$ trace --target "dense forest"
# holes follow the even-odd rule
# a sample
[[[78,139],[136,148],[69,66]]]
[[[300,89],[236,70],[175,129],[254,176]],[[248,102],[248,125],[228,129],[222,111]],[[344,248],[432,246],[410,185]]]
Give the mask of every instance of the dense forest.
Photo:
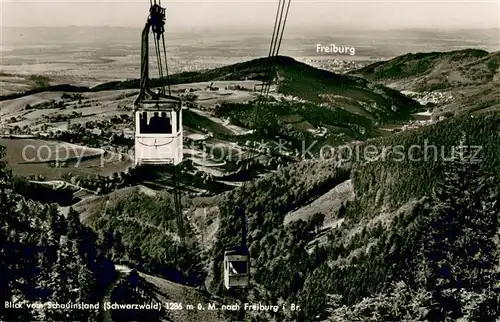
[[[70,320],[91,321],[102,318],[102,301],[118,277],[112,259],[120,257],[123,253],[132,252],[121,244],[119,235],[96,234],[92,229],[81,224],[79,214],[71,208],[67,216],[61,215],[56,204],[43,204],[26,198],[13,191],[13,178],[4,161],[0,158],[0,234],[0,293],[0,301],[7,304],[0,306],[0,320],[20,320],[31,321],[35,320],[52,321]],[[77,304],[82,302],[96,307],[76,307],[62,308],[52,307],[46,303],[64,304],[69,303]],[[148,302],[152,296],[147,287],[137,294],[148,294],[138,298],[136,303]],[[127,291],[138,293],[139,286],[135,285]],[[4,148],[0,146],[0,157],[4,155]],[[127,284],[121,283],[121,292]],[[46,304],[39,306],[34,303]]]
[[[178,283],[195,286],[200,286],[206,277],[200,264],[199,245],[196,244],[189,231],[187,236],[181,241],[178,235],[178,228],[173,206],[172,196],[165,194],[154,197],[138,192],[131,192],[125,197],[112,202],[108,202],[91,215],[88,222],[95,230],[113,238],[115,243],[118,235],[120,243],[124,245],[124,251],[115,253],[113,257],[115,261],[137,268],[142,271],[160,276]]]
[[[12,192],[11,174],[6,168],[3,160],[0,165],[1,185],[0,189],[1,225],[1,270],[0,274],[2,303],[9,301],[22,304],[20,309],[8,309],[2,304],[0,318],[8,320],[42,320],[56,321],[70,318],[74,320],[92,320],[100,313],[92,310],[39,310],[27,308],[26,303],[53,301],[59,303],[74,302],[99,303],[107,286],[114,277],[114,267],[106,255],[106,251],[99,242],[98,236],[89,229],[81,225],[78,214],[71,210],[67,218],[61,216],[55,205],[44,205],[28,200]],[[0,150],[3,153],[3,146]]]
[[[473,118],[467,117],[439,123],[423,129],[373,141],[369,144],[388,146],[417,144],[425,138],[449,148],[464,140],[460,150],[444,153],[446,161],[439,158],[431,162],[394,161],[390,158],[354,162],[352,171],[346,172],[336,167],[334,160],[313,161],[284,168],[275,175],[233,191],[221,206],[221,226],[213,255],[216,263],[221,263],[223,246],[238,243],[241,226],[234,215],[239,208],[245,212],[248,223],[248,240],[253,266],[254,293],[246,295],[275,303],[281,301],[300,304],[303,309],[298,315],[274,316],[279,319],[312,320],[329,317],[340,321],[363,320],[455,320],[460,317],[470,320],[493,320],[499,317],[498,251],[493,241],[498,238],[499,212],[499,145],[495,135],[500,127],[498,113]],[[284,215],[298,205],[304,205],[320,191],[324,191],[349,178],[353,180],[356,197],[337,216],[344,219],[342,226],[329,232],[328,242],[308,252],[305,247],[315,236],[317,221],[298,221],[291,225],[283,226]],[[220,265],[215,265],[213,288],[222,294]],[[483,146],[481,153],[476,155],[474,146]],[[405,211],[396,211],[406,205]]]
[[[1,166],[1,255],[4,265],[1,269],[2,300],[18,303],[48,302],[100,303],[109,297],[118,302],[126,302],[125,295],[133,301],[150,303],[156,301],[151,287],[135,273],[122,278],[114,269],[115,262],[187,285],[202,286],[208,274],[213,277],[208,290],[225,298],[280,304],[298,304],[303,310],[292,312],[280,311],[252,316],[255,321],[268,319],[309,321],[328,319],[337,321],[370,320],[492,321],[500,317],[498,251],[499,233],[499,147],[495,135],[500,127],[498,113],[447,120],[412,132],[405,132],[366,142],[379,147],[425,145],[424,140],[445,148],[442,156],[424,161],[397,160],[389,153],[384,158],[352,160],[340,166],[335,159],[303,161],[281,168],[277,172],[228,193],[220,200],[220,226],[211,256],[214,263],[209,273],[203,265],[207,259],[191,233],[181,242],[178,237],[171,197],[166,192],[154,197],[134,192],[114,201],[105,201],[89,221],[92,228],[81,225],[77,212],[70,210],[68,216],[61,216],[55,206],[28,200],[13,191],[13,177],[2,160]],[[239,244],[241,223],[235,214],[245,211],[252,271],[252,289],[247,293],[228,293],[222,286],[222,252],[225,246]],[[335,217],[343,220],[341,227],[326,230],[327,242],[315,243],[322,230],[325,214],[318,213],[306,220],[296,220],[284,226],[284,218],[288,213],[306,205],[346,180],[352,180],[356,198],[341,207]],[[67,310],[31,309],[25,304],[19,309],[1,308],[2,319],[89,320],[101,319],[103,313],[98,310]],[[120,319],[137,313],[112,312],[114,319]],[[146,318],[151,321],[160,318],[157,312]],[[423,156],[417,151],[413,157]],[[112,284],[115,290],[108,294]]]

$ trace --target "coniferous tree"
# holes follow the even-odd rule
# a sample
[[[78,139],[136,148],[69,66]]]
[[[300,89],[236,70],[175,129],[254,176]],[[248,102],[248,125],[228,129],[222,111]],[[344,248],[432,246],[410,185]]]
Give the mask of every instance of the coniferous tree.
[[[57,258],[57,249],[50,239],[48,233],[43,233],[39,238],[39,243],[40,251],[38,254],[38,263],[39,271],[36,284],[38,289],[39,300],[45,302],[51,293],[49,282],[53,267]]]
[[[92,273],[86,265],[81,265],[78,274],[78,293],[77,302],[79,303],[94,304],[93,294],[93,290],[95,286],[95,282],[94,277]],[[76,312],[75,317],[80,321],[94,321],[97,317],[99,311],[88,310],[80,310]]]
[[[102,248],[103,252],[107,255],[108,254],[112,251],[114,243],[114,237],[113,230],[112,228],[108,228],[103,234],[102,239]]]
[[[52,292],[50,299],[52,302],[59,303],[65,303],[74,302],[75,298],[74,293],[71,288],[73,280],[72,279],[72,273],[69,268],[72,260],[71,255],[71,246],[65,235],[60,240],[60,246],[57,255],[58,256],[51,275],[50,284]],[[48,318],[55,321],[60,320],[66,320],[69,318],[70,314],[64,310],[54,309],[48,309],[46,314]]]
[[[53,235],[54,240],[59,241],[60,241],[61,237],[61,236],[66,235],[67,231],[66,222],[56,207],[51,205],[48,209],[48,214],[49,224],[50,230]]]
[[[92,289],[95,283],[94,278],[92,272],[88,269],[86,265],[81,265],[78,274],[78,282],[79,286],[78,297],[79,301],[83,301],[89,303],[92,299]]]
[[[94,278],[100,267],[96,263],[96,256],[97,239],[91,229],[80,224],[78,215],[74,210],[70,210],[68,221],[61,215],[56,205],[46,205],[24,198],[12,190],[12,175],[1,158],[4,149],[0,145],[0,289],[0,320],[50,320],[54,321],[67,320],[96,320],[97,316],[95,312],[87,311],[85,316],[77,315],[75,310],[49,310],[46,306],[44,310],[29,309],[27,304],[37,302],[75,303],[80,297],[85,303],[96,303],[102,300],[103,292],[99,291],[108,287],[109,281],[97,286]],[[5,302],[22,303],[23,307],[19,309],[8,308]],[[109,274],[112,264],[107,263],[102,271],[103,275]]]
[[[123,257],[125,253],[125,246],[123,245],[122,236],[121,232],[117,230],[117,231],[114,232],[113,236],[113,240],[114,240],[112,252],[113,252],[113,258],[115,259]]]
[[[481,292],[485,291],[489,294],[486,301],[492,305],[498,307],[498,303],[492,303],[495,293],[498,299],[498,289],[494,288],[496,277],[495,269],[496,253],[493,239],[498,229],[498,194],[492,181],[480,172],[480,164],[472,159],[466,148],[462,154],[451,161],[444,181],[438,185],[435,191],[435,206],[430,215],[427,225],[430,229],[425,239],[424,252],[427,259],[427,288],[431,290],[433,305],[427,317],[431,320],[456,320],[465,314],[460,295],[464,290],[471,292]],[[490,319],[498,315],[498,310],[489,310],[483,318]]]
[[[17,319],[18,315],[22,315],[29,320],[30,316],[24,309],[22,313],[18,310],[8,309],[4,303],[14,300],[13,296],[15,292],[18,300],[23,297],[17,286],[18,277],[25,266],[24,265],[22,254],[23,246],[21,242],[23,239],[22,229],[26,227],[22,219],[24,219],[18,210],[18,203],[21,199],[14,195],[12,189],[12,178],[11,171],[6,168],[6,164],[3,160],[4,152],[4,147],[0,146],[0,247],[0,303],[0,319],[11,320]]]
[[[72,239],[76,239],[79,238],[81,230],[81,224],[79,216],[79,213],[75,211],[71,206],[69,210],[67,217],[67,228],[68,238]]]
[[[70,258],[68,266],[66,268],[68,272],[69,282],[68,286],[72,292],[73,292],[79,289],[79,279],[78,279],[80,267],[86,265],[82,259],[79,254],[78,248],[78,244],[73,240],[68,240],[69,246],[69,258]]]

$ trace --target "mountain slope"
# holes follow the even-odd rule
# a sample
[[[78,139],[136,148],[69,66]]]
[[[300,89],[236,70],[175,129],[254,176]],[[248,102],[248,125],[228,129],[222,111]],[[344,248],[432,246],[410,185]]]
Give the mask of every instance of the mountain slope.
[[[304,213],[310,213],[304,206],[346,180],[346,169],[339,169],[333,160],[316,161],[298,164],[282,169],[275,174],[242,188],[232,191],[220,206],[220,226],[214,251],[214,289],[223,292],[220,288],[221,271],[220,267],[222,246],[237,243],[240,227],[234,216],[236,206],[242,207],[247,217],[248,240],[252,261],[254,285],[269,292],[270,299],[282,298],[285,302],[302,304],[303,314],[299,320],[312,320],[326,308],[327,292],[342,295],[342,304],[351,305],[389,288],[392,283],[406,278],[409,284],[415,276],[410,263],[417,262],[415,246],[432,227],[419,220],[419,214],[427,214],[429,202],[429,196],[436,186],[447,177],[446,160],[465,136],[473,147],[482,147],[480,167],[485,176],[492,175],[496,178],[490,186],[498,195],[500,179],[500,150],[498,136],[500,132],[500,111],[471,117],[465,116],[444,121],[418,130],[399,133],[389,137],[372,140],[365,145],[360,146],[360,151],[389,148],[389,152],[382,157],[367,162],[366,154],[356,161],[350,174],[355,195],[354,200],[348,203],[346,212],[336,217],[329,213],[330,221],[344,219],[340,227],[332,229],[321,246],[306,253],[306,246],[317,237],[317,224],[312,221],[298,221],[284,226],[283,222],[290,211],[304,207]],[[402,159],[394,147],[401,147],[408,152]],[[426,145],[431,150],[424,155]],[[416,152],[413,146],[421,147]]]
[[[456,87],[485,84],[495,79],[499,73],[500,52],[489,53],[485,51],[476,49],[466,49],[454,51],[408,54],[397,57],[387,61],[378,62],[348,73],[352,75],[360,76],[367,80],[387,85],[399,90],[407,90],[419,92],[426,91],[452,89]]]
[[[380,85],[372,84],[362,79],[354,77],[341,75],[315,68],[286,56],[279,56],[273,59],[273,78],[277,79],[277,92],[297,97],[318,104],[322,103],[355,112],[370,118],[384,121],[390,119],[407,119],[410,113],[420,108],[419,104],[396,91],[392,90]],[[194,72],[188,72],[171,75],[170,84],[175,84],[213,81],[238,80],[264,80],[268,66],[268,58],[260,58],[206,71]],[[106,83],[92,88],[92,91],[139,88],[139,80],[131,81]],[[161,81],[157,79],[151,81],[151,86],[158,86],[166,84],[165,80]]]
[[[86,219],[87,224],[100,233],[121,234],[124,245],[133,249],[140,249],[141,256],[144,260],[144,272],[159,275],[182,284],[200,286],[203,282],[204,274],[200,265],[199,251],[200,246],[190,241],[191,231],[187,229],[185,240],[180,240],[172,203],[171,196],[161,193],[154,195],[147,195],[136,190],[130,190],[121,198],[104,203],[104,212],[102,207],[90,212]]]
[[[486,84],[477,86],[470,86],[465,90],[459,92],[456,98],[436,108],[433,112],[433,117],[437,118],[441,115],[448,117],[460,113],[483,113],[500,109],[500,91],[497,89],[500,88],[500,79],[498,79]]]
[[[318,69],[284,56],[274,57],[272,73],[277,93],[270,92],[270,102],[264,114],[255,102],[259,95],[258,91],[245,88],[215,90],[209,82],[233,80],[261,80],[265,77],[269,61],[263,58],[205,71],[184,73],[172,75],[173,93],[184,93],[189,90],[193,100],[186,101],[194,111],[198,108],[207,115],[186,110],[184,116],[185,130],[197,133],[210,132],[223,140],[239,140],[224,124],[224,120],[214,120],[210,112],[223,119],[229,119],[233,124],[252,130],[262,127],[267,127],[254,139],[274,141],[278,137],[290,142],[294,148],[300,148],[304,142],[309,145],[317,139],[332,146],[355,140],[362,140],[380,135],[379,126],[386,123],[400,123],[412,118],[411,114],[423,108],[417,102],[392,89],[354,77],[341,75]],[[89,127],[103,117],[107,118],[128,116],[124,113],[132,105],[134,90],[140,85],[137,80],[103,84],[65,99],[66,93],[41,93],[0,102],[1,114],[10,122],[8,126],[17,131],[43,127],[39,119],[43,115],[45,123],[54,123],[55,132],[71,126],[76,129],[77,123]],[[115,130],[131,133],[130,123],[122,123],[109,125]],[[39,101],[46,94],[51,94],[53,101]],[[157,86],[167,81],[151,80],[152,86]],[[265,120],[253,118],[254,114],[260,114]],[[26,105],[36,99],[36,106]],[[80,114],[68,108],[79,110]],[[70,122],[62,124],[61,120]]]

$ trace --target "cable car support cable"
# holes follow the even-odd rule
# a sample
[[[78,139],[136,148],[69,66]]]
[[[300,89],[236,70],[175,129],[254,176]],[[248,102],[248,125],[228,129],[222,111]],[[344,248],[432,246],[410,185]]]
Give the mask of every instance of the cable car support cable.
[[[150,0],[150,13],[142,33],[141,56],[141,71],[140,90],[139,94],[134,102],[134,115],[137,115],[137,110],[142,102],[148,104],[156,102],[157,106],[166,100],[171,103],[173,101],[176,105],[175,112],[177,117],[176,128],[177,135],[182,134],[182,130],[180,114],[182,109],[182,100],[171,95],[170,80],[170,76],[168,72],[168,66],[164,33],[165,31],[165,8],[161,7],[161,0]],[[172,163],[172,172],[171,176],[173,185],[174,208],[179,237],[182,239],[185,234],[181,205],[181,198],[179,186],[179,180],[178,167],[175,160]],[[149,32],[153,33],[156,61],[159,77],[158,93],[153,92],[149,86]],[[137,137],[138,130],[136,128],[136,146],[144,146],[148,148],[165,148],[173,142],[177,137],[174,136],[168,143],[156,144],[157,136],[153,144],[149,144],[143,141],[151,137],[146,136],[142,138]],[[166,95],[165,86],[165,75],[168,89],[168,95]],[[182,137],[180,137],[181,143],[181,150],[173,153],[182,153]],[[146,94],[150,96],[150,100],[145,99]],[[163,46],[163,62],[161,51]],[[172,128],[172,135],[176,132]],[[165,67],[166,75],[163,72]],[[137,148],[135,153],[138,153]]]
[[[275,23],[275,31],[274,29],[270,49],[270,56],[268,59],[268,77],[266,82],[264,86],[264,92],[266,93],[263,98],[264,102],[268,101],[267,100],[267,89],[271,84],[274,77],[273,77],[272,73],[273,69],[274,57],[277,46],[276,46],[281,26],[282,16],[283,18],[283,12],[285,1],[279,0],[276,18]],[[278,19],[279,16],[279,21]]]
[[[256,116],[259,117],[261,109],[265,108],[268,103],[267,97],[268,97],[270,86],[273,78],[272,75],[273,65],[275,61],[275,57],[278,53],[281,45],[291,0],[288,1],[285,15],[283,19],[284,8],[286,0],[279,0],[277,12],[275,19],[272,37],[262,85],[260,95],[257,101],[257,106]],[[237,205],[235,211],[236,216],[241,218],[241,246],[239,247],[240,255],[246,255],[246,265],[247,269],[246,274],[247,278],[245,283],[235,286],[244,286],[245,290],[244,297],[246,301],[248,295],[248,291],[250,270],[249,265],[249,254],[247,244],[247,235],[246,216],[244,211],[239,204]],[[234,296],[233,286],[231,282],[228,270],[229,260],[224,252],[224,279],[225,285],[231,292]],[[255,153],[255,148],[251,147],[249,160],[252,160],[253,156]],[[241,187],[242,191],[246,188],[247,181],[244,181]],[[248,168],[249,170],[249,164],[247,163]]]
[[[263,102],[263,99],[264,85],[267,84],[267,78],[265,77],[268,77],[270,73],[270,58],[271,58],[274,51],[273,45],[275,37],[279,13],[280,12],[279,8],[282,0],[279,0],[278,6],[278,10],[277,10],[274,24],[272,37],[271,40],[271,44],[269,50],[268,56],[266,60],[264,77],[263,79],[263,83],[261,87],[260,97],[259,98],[259,102]]]
[[[286,23],[291,2],[291,0],[288,0],[286,11],[284,16],[284,20],[283,17],[284,7],[286,0],[284,0],[282,4],[280,16],[280,21],[279,19],[278,25],[279,41],[278,38],[278,34],[274,44],[273,52],[270,59],[271,60],[270,64],[271,68],[272,69],[277,57],[280,49],[285,28]],[[272,82],[272,77],[267,84],[267,86],[265,92],[265,99],[267,102],[267,100]],[[283,25],[280,24],[283,19]]]

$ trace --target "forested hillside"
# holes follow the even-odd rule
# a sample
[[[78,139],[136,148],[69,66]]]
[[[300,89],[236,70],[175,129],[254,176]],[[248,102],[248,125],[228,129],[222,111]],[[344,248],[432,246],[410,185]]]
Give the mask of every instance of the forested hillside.
[[[477,164],[466,151],[462,158],[453,160],[446,166],[447,170],[431,195],[420,200],[410,213],[395,218],[390,232],[379,235],[369,254],[363,255],[357,261],[377,262],[376,255],[384,259],[379,265],[387,269],[386,283],[383,288],[371,293],[367,298],[357,299],[349,306],[342,302],[342,296],[338,296],[339,289],[328,295],[327,307],[331,319],[347,321],[360,319],[456,321],[460,319],[467,321],[492,321],[500,317],[500,291],[498,263],[498,248],[495,242],[499,233],[499,194],[493,178],[480,171]],[[320,274],[329,281],[337,281],[338,272],[335,268],[325,267]],[[318,287],[327,292],[333,291],[311,282],[317,292]],[[380,267],[372,267],[372,273],[380,273]]]
[[[10,321],[32,321],[36,320],[49,321],[75,320],[82,321],[94,321],[103,318],[102,303],[113,282],[118,278],[112,259],[130,251],[122,245],[117,236],[99,235],[89,228],[80,223],[79,214],[71,209],[66,217],[61,215],[56,204],[48,205],[29,200],[13,192],[12,175],[1,158],[4,154],[4,147],[0,146],[0,263],[0,299],[3,304],[0,308],[0,319]],[[154,294],[145,288],[135,303],[143,303],[151,300]],[[49,307],[48,302],[63,305],[71,302],[74,307]],[[127,288],[125,284],[121,290],[127,289],[131,293],[136,293],[139,287]],[[82,304],[95,306],[93,307],[77,307]],[[134,303],[134,299],[127,299],[127,303]]]
[[[500,183],[500,149],[498,135],[500,128],[500,111],[476,116],[465,115],[440,122],[434,125],[396,134],[394,136],[373,140],[363,146],[371,145],[377,147],[378,151],[386,150],[376,162],[365,162],[361,160],[353,173],[353,178],[357,196],[362,198],[365,202],[360,204],[357,212],[361,215],[368,214],[375,208],[387,205],[394,207],[398,206],[412,198],[422,196],[432,191],[436,183],[444,177],[444,166],[449,159],[460,151],[461,144],[468,144],[472,146],[471,151],[475,159],[481,160],[480,166],[484,172],[494,176],[497,183]]]
[[[81,226],[78,215],[74,212],[70,212],[67,218],[60,215],[55,205],[48,206],[25,200],[22,196],[14,194],[11,189],[11,175],[5,168],[5,161],[0,161],[1,186],[0,191],[0,214],[1,261],[0,274],[2,303],[9,301],[17,303],[43,302],[52,301],[59,303],[71,302],[100,303],[108,284],[114,279],[114,267],[107,257],[105,248],[99,243],[96,234],[89,229]],[[17,320],[21,317],[25,320],[60,320],[68,318],[82,320],[96,318],[100,312],[92,310],[40,310],[30,309],[25,306],[19,309],[9,309],[2,305],[0,315],[2,319]],[[3,156],[3,146],[0,150]]]
[[[282,221],[286,213],[349,177],[349,171],[336,168],[334,160],[310,162],[284,168],[275,175],[234,191],[221,206],[221,226],[213,255],[216,264],[220,263],[223,246],[238,243],[240,224],[234,216],[239,206],[245,212],[248,222],[248,239],[254,270],[252,275],[255,292],[249,296],[272,302],[284,301],[301,304],[304,310],[292,319],[312,320],[330,315],[344,321],[361,319],[388,320],[414,319],[453,320],[464,316],[471,320],[489,320],[499,316],[498,302],[499,288],[494,283],[498,266],[498,250],[494,243],[499,223],[499,148],[497,135],[500,125],[498,112],[475,118],[466,117],[438,123],[414,132],[401,133],[392,137],[370,141],[372,145],[394,147],[401,144],[407,150],[412,145],[423,145],[425,140],[446,150],[433,161],[409,161],[409,155],[398,162],[392,154],[378,160],[354,162],[352,173],[356,197],[338,217],[345,219],[340,228],[331,230],[326,243],[307,253],[305,247],[316,236],[318,223],[300,221],[285,227]],[[221,273],[220,264],[214,266],[214,288],[224,293],[220,287]],[[459,146],[461,138],[469,148],[460,147],[450,159],[452,146]],[[475,146],[483,146],[481,153],[474,156]]]
[[[210,272],[205,271],[205,258],[195,240],[190,236],[183,242],[178,241],[169,195],[155,197],[134,193],[121,200],[104,203],[89,221],[97,233],[79,223],[78,214],[71,210],[66,219],[60,215],[55,207],[28,201],[12,192],[12,178],[2,162],[2,253],[2,266],[3,299],[23,303],[49,300],[100,303],[117,277],[112,262],[120,263],[185,284],[201,285],[208,272],[213,278],[209,290],[221,296],[244,299],[243,294],[227,294],[221,284],[223,246],[239,244],[241,223],[237,215],[239,210],[246,213],[252,272],[252,287],[246,299],[276,304],[293,303],[301,305],[302,311],[266,313],[254,316],[254,320],[301,320],[332,319],[338,321],[367,320],[440,320],[491,321],[499,316],[498,260],[499,196],[499,145],[496,134],[500,128],[500,118],[498,112],[473,117],[467,116],[443,121],[424,128],[370,141],[360,146],[361,152],[369,145],[387,149],[383,157],[370,159],[363,152],[360,161],[352,160],[341,166],[334,160],[303,161],[280,169],[275,173],[227,194],[219,205],[220,223],[212,255],[213,265]],[[323,214],[316,214],[307,221],[299,220],[284,226],[285,215],[309,203],[350,178],[353,182],[355,198],[340,209],[335,218],[343,221],[339,228],[323,228]],[[59,320],[63,319],[92,320],[102,313],[90,310],[29,310],[26,306],[22,310],[2,309],[2,318],[15,319],[22,315],[27,319]],[[430,149],[426,160],[422,159],[425,148],[403,156],[391,148],[401,146],[405,152],[412,146],[436,146],[438,150]],[[128,277],[116,283],[113,298],[128,293],[123,288],[132,283]],[[143,296],[146,289],[133,296],[138,301],[151,301],[155,296]],[[327,235],[326,241],[315,245],[319,234]]]
[[[396,57],[390,60],[375,63],[349,73],[351,75],[358,75],[370,81],[378,82],[384,84],[391,84],[391,86],[399,90],[410,90],[419,92],[423,91],[442,90],[448,90],[463,86],[480,85],[492,81],[499,72],[500,62],[500,52],[490,53],[483,50],[473,49],[466,49],[447,52],[411,53]]]
[[[86,221],[96,231],[115,238],[119,238],[120,244],[133,251],[129,253],[124,251],[114,254],[115,261],[137,267],[142,271],[159,276],[178,283],[197,286],[201,285],[206,275],[201,266],[200,249],[193,239],[188,228],[188,235],[181,241],[178,234],[178,227],[175,218],[171,196],[164,194],[154,197],[137,192],[130,192],[125,197],[109,203],[93,211]]]

